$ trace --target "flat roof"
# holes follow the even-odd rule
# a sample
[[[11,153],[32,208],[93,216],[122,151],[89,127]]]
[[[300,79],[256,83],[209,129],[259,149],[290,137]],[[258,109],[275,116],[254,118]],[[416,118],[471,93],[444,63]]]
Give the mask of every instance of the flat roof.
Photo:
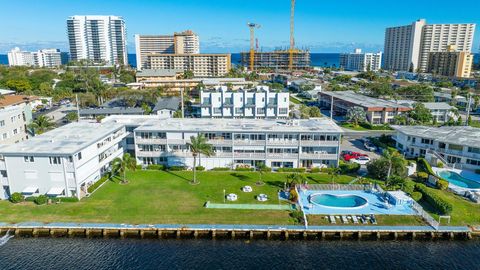
[[[341,128],[328,118],[323,118],[292,120],[264,119],[221,119],[199,118],[171,118],[159,121],[157,120],[152,121],[148,121],[136,129],[136,131],[190,131],[194,132],[203,131],[254,132],[306,132],[313,133],[317,132],[324,133],[344,133]]]
[[[179,73],[184,73],[180,70],[174,69],[145,69],[141,70],[136,73],[136,77],[153,77],[157,76],[160,77],[171,76],[169,77],[175,76]]]
[[[158,97],[157,102],[153,110],[154,112],[165,109],[172,110],[178,110],[181,101],[180,97],[166,97],[164,98],[159,98]]]
[[[52,130],[24,141],[11,145],[0,146],[0,154],[7,155],[7,154],[16,155],[29,155],[27,154],[39,155],[43,154],[50,155],[72,155],[91,145],[122,128],[124,125],[113,122],[100,123],[84,121],[80,121],[63,126]]]
[[[352,91],[338,91],[332,92],[327,91],[318,93],[321,95],[325,94],[326,95],[332,96],[335,98],[343,100],[353,104],[368,108],[373,108],[373,107],[405,109],[410,110],[410,108],[406,106],[401,105],[391,101],[375,98],[369,97],[364,95],[358,94]]]
[[[454,107],[445,102],[419,102],[411,100],[395,100],[397,101],[393,101],[393,102],[409,107],[413,108],[413,105],[417,103],[422,103],[425,107],[426,108],[430,110],[450,110],[456,107]]]
[[[79,111],[80,115],[102,114],[141,114],[145,113],[143,108],[131,107],[123,108],[125,107],[114,107],[110,108],[108,107],[105,107],[101,108],[94,108],[80,109]]]
[[[439,127],[417,126],[391,126],[396,130],[407,135],[411,136],[415,136],[425,138],[432,139],[446,143],[450,143],[454,144],[471,146],[478,147],[480,146],[480,128],[476,128],[467,126],[447,126]]]
[[[0,89],[0,95],[10,95],[15,93],[17,91],[6,89]]]

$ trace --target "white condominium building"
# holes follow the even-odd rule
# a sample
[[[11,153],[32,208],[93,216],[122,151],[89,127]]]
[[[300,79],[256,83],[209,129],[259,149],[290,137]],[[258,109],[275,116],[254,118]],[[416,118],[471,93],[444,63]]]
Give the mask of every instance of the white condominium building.
[[[9,52],[8,53],[8,60],[9,66],[34,66],[36,65],[35,61],[35,57],[33,52],[23,51],[20,50],[20,48],[16,47]]]
[[[200,91],[201,109],[201,117],[204,118],[289,118],[289,92],[271,92],[267,86],[259,86],[252,90],[246,90],[230,91],[226,86],[222,86],[213,91]]]
[[[71,17],[67,21],[67,27],[70,50],[70,56],[72,61],[76,61],[84,59],[90,60],[96,63],[104,63],[108,65],[128,65],[126,41],[126,28],[123,18],[116,16],[76,15]]]
[[[355,49],[353,53],[344,53],[340,54],[340,66],[346,70],[353,71],[377,71],[381,69],[382,56],[382,52],[374,53],[362,53],[361,49]]]
[[[199,54],[200,50],[199,37],[192,30],[188,30],[179,33],[175,33],[172,35],[135,35],[135,41],[137,65],[137,70],[147,69],[147,56],[150,54]]]
[[[436,166],[438,161],[445,163],[453,167],[469,169],[473,170],[480,169],[480,129],[471,127],[448,126],[440,127],[410,126],[392,126],[396,131],[395,139],[397,148],[408,157],[425,157],[432,165]]]
[[[0,145],[5,145],[17,143],[25,140],[29,138],[28,127],[32,120],[32,112],[31,103],[36,98],[22,95],[8,95],[1,98],[0,101]]]
[[[470,23],[458,24],[427,24],[425,19],[421,19],[409,25],[405,26],[387,28],[385,33],[384,64],[384,69],[400,71],[415,71],[426,72],[428,63],[429,53],[446,51],[449,45],[455,45],[458,51],[470,52],[472,48],[474,32],[475,32],[475,24]]]
[[[231,67],[231,54],[148,54],[146,62],[146,68],[149,69],[178,70],[182,72],[187,71],[192,71],[195,77],[221,77],[227,74]]]
[[[145,123],[134,130],[137,161],[141,164],[163,164],[169,166],[178,166],[193,167],[193,158],[188,145],[191,137],[200,134],[204,134],[212,145],[215,154],[210,157],[202,156],[197,159],[197,166],[202,166],[208,169],[219,167],[255,166],[261,163],[273,168],[288,167],[304,167],[309,168],[316,167],[337,166],[339,157],[341,136],[343,131],[332,121],[328,119],[292,120],[252,119],[194,119],[190,118],[180,119],[171,118],[161,121],[154,121]]]
[[[36,64],[40,67],[49,67],[49,68],[61,66],[62,64],[61,58],[61,54],[60,50],[56,49],[43,49],[35,53],[36,59]]]
[[[50,196],[85,197],[88,187],[100,179],[102,175],[108,171],[111,162],[114,158],[123,156],[123,140],[127,134],[124,125],[113,122],[103,123],[95,123],[79,122],[58,128],[20,143],[0,148],[0,180],[4,190],[0,194],[0,198],[5,199],[17,191],[25,196],[37,196],[43,194]]]

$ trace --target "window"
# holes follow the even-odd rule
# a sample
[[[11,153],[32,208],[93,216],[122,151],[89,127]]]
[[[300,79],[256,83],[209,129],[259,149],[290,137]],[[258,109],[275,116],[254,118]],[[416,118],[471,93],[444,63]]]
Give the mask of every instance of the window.
[[[472,147],[468,147],[468,152],[472,153],[476,153],[479,154],[480,152],[480,148]]]
[[[244,113],[244,109],[242,108],[235,108],[235,113],[238,114],[243,114]]]
[[[287,114],[288,112],[288,108],[279,108],[279,114]]]
[[[3,120],[0,121],[0,126],[5,126],[5,121]]]
[[[28,163],[33,162],[34,162],[34,157],[32,156],[25,156],[24,159],[25,162],[30,162]]]
[[[54,164],[56,165],[61,164],[61,158],[59,157],[51,157],[49,158],[50,164]]]
[[[14,135],[18,134],[18,129],[14,129],[13,132]]]
[[[8,134],[7,133],[3,133],[2,137],[3,139],[7,139],[8,138]]]
[[[15,120],[15,116],[12,116],[11,119],[12,124]]]
[[[222,112],[221,108],[214,108],[214,114],[221,114]]]
[[[78,160],[81,160],[82,158],[82,154],[80,151],[77,155]]]
[[[68,162],[72,163],[73,161],[73,157],[71,156],[68,157]]]
[[[426,139],[422,138],[421,141],[422,144],[428,144],[433,145],[433,140],[429,139]]]
[[[257,114],[265,114],[265,108],[257,108]]]
[[[463,146],[459,145],[451,144],[449,144],[448,149],[450,150],[459,151],[463,151]]]

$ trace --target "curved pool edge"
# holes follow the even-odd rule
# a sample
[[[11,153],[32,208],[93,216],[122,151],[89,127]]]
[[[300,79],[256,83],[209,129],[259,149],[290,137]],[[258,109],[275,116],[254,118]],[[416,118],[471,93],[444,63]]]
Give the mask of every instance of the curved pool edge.
[[[436,176],[448,182],[453,188],[465,190],[474,191],[480,191],[480,186],[477,188],[478,187],[471,188],[473,187],[465,187],[459,186],[453,183],[444,177],[440,175],[440,173],[445,172],[454,173],[463,178],[469,181],[477,183],[480,185],[480,182],[479,180],[474,180],[465,176],[461,174],[462,172],[462,170],[455,170],[447,169],[441,168],[443,169],[437,169],[434,171]]]
[[[308,202],[317,206],[323,207],[331,209],[342,209],[347,210],[352,209],[352,210],[356,209],[360,209],[365,207],[369,205],[369,203],[367,199],[362,196],[354,194],[338,194],[324,193],[318,192],[320,193],[314,193],[309,195],[308,198]],[[352,196],[360,198],[365,201],[365,203],[359,206],[348,207],[336,206],[329,206],[320,204],[313,201],[312,202],[312,197],[318,196],[321,195],[327,195],[335,197],[350,197]]]

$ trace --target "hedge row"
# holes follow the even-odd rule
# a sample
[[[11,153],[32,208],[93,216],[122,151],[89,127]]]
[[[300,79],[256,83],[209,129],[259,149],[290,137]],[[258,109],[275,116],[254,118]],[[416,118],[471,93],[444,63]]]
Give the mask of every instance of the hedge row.
[[[92,185],[93,186],[88,187],[87,191],[90,193],[91,193],[96,190],[99,186],[108,180],[108,176],[105,176],[103,177]]]
[[[380,125],[374,125],[368,122],[363,122],[359,124],[362,127],[371,130],[393,130],[388,124]]]
[[[341,171],[341,173],[346,174],[348,174],[357,173],[361,166],[360,164],[351,162],[347,163],[340,161],[339,167]]]
[[[426,200],[429,203],[441,214],[447,214],[451,213],[453,209],[453,205],[446,201],[441,198],[429,190],[425,185],[421,184],[415,184],[415,189],[422,194],[422,199]]]
[[[306,170],[306,168],[280,168],[276,171],[281,172],[291,172],[304,173]]]
[[[434,175],[435,177],[435,174],[432,169],[430,165],[426,159],[422,158],[418,158],[417,163],[419,172],[420,171],[425,172],[431,175]]]

